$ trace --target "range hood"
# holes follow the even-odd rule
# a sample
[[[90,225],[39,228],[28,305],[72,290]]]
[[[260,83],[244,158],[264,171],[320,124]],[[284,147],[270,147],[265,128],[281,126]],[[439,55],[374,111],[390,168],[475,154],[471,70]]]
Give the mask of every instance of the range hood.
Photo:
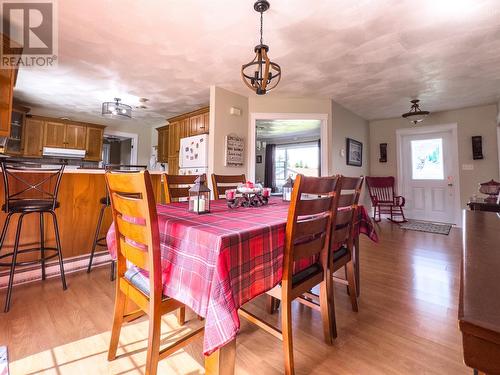
[[[43,156],[47,157],[51,157],[65,159],[83,159],[86,154],[86,150],[75,149],[61,148],[47,147],[43,147]]]

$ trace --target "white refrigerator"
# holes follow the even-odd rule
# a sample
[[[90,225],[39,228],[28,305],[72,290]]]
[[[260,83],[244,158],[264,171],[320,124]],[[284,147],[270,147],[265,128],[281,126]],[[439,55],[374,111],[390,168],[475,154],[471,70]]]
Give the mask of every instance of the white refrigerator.
[[[199,175],[208,172],[208,134],[203,134],[180,139],[179,174],[184,175]]]

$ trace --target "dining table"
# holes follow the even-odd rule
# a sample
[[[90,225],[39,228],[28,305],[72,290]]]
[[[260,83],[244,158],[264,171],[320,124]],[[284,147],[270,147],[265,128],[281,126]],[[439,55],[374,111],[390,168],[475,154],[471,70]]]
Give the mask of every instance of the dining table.
[[[238,309],[247,302],[271,289],[281,282],[282,275],[285,234],[289,203],[277,197],[271,197],[265,206],[229,208],[225,199],[210,201],[210,213],[200,214],[189,212],[186,202],[180,202],[157,205],[163,284],[163,293],[183,303],[205,319],[205,328],[203,346],[206,374],[233,374],[236,354],[236,336],[240,328]],[[377,233],[366,209],[362,206],[357,206],[355,227],[357,239],[360,233],[367,235],[373,241],[378,241]],[[116,259],[116,242],[114,225],[111,225],[107,235],[107,244],[112,258]],[[355,260],[359,278],[359,241],[355,240]],[[147,273],[138,270],[138,274],[147,281]]]

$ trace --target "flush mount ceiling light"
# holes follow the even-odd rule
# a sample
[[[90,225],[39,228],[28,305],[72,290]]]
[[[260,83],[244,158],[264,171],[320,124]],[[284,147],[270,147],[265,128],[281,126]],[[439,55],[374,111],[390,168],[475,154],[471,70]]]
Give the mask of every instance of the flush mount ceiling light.
[[[415,99],[410,101],[412,104],[409,112],[403,114],[402,117],[409,120],[414,126],[418,123],[422,122],[430,113],[429,111],[422,111],[419,106],[419,100]]]
[[[102,105],[102,116],[128,119],[132,118],[132,107],[126,104],[120,103],[121,99],[119,98],[114,98],[115,102],[104,102]]]
[[[253,91],[258,95],[263,95],[277,86],[281,78],[281,67],[276,63],[271,61],[268,56],[269,48],[267,45],[263,44],[263,13],[269,9],[270,3],[266,0],[255,1],[254,10],[260,13],[260,44],[254,47],[254,51],[256,54],[253,60],[249,63],[242,66],[241,71],[243,82]]]

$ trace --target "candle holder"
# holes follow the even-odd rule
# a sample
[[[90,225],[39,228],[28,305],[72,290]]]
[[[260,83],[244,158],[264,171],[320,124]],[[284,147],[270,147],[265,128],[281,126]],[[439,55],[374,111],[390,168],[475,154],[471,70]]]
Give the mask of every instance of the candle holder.
[[[193,186],[189,190],[189,211],[198,214],[210,213],[210,189],[206,185],[206,181],[204,175],[200,175],[202,176],[197,177]]]
[[[247,207],[256,207],[263,206],[268,204],[270,195],[271,189],[267,188],[264,188],[259,191],[255,192],[242,192],[240,196],[236,197],[236,190],[230,190],[226,191],[226,196],[227,204],[229,208]]]

